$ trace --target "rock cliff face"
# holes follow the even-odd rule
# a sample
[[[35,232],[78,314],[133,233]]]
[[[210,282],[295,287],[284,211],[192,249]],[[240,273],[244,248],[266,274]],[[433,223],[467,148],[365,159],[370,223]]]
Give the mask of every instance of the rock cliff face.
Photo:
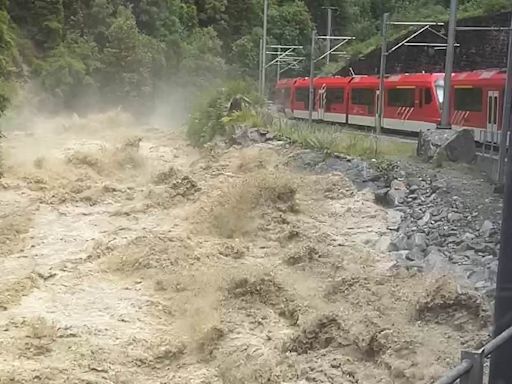
[[[508,36],[507,31],[458,31],[456,39],[459,46],[456,50],[454,66],[456,72],[492,68],[505,68]],[[409,46],[402,46],[388,56],[387,73],[395,73],[440,72],[444,72],[445,54],[445,49],[434,49],[429,47]],[[365,56],[351,61],[348,65],[340,70],[336,75],[348,76],[350,67],[357,74],[378,74],[380,62],[380,47]],[[512,12],[506,12],[495,15],[470,18],[460,20],[458,26],[509,26]],[[411,42],[446,43],[443,39],[434,33],[427,30],[411,40]],[[406,35],[394,41],[390,46],[396,45],[406,37]]]

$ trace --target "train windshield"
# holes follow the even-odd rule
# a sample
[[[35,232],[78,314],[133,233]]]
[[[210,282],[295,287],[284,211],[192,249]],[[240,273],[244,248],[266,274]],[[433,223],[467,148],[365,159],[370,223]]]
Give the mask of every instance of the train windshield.
[[[444,80],[437,80],[435,84],[436,92],[439,103],[441,105],[443,104],[444,96]]]

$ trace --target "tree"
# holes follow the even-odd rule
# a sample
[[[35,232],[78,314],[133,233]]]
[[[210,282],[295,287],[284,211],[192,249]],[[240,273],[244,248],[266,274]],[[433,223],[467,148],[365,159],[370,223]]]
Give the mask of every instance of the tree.
[[[76,36],[71,36],[50,53],[44,61],[40,61],[36,66],[34,70],[44,90],[52,95],[58,106],[71,107],[76,107],[78,103],[85,99],[80,95],[90,95],[97,90],[98,86],[93,78],[95,73],[101,66],[96,45],[83,38]]]
[[[28,35],[40,49],[49,50],[59,45],[62,40],[63,36],[64,13],[62,0],[22,0],[9,3],[9,11],[14,20],[21,26]]]
[[[285,45],[301,45],[309,40],[310,33],[313,27],[310,14],[302,1],[294,1],[278,6],[271,6],[269,13],[269,35],[274,42]]]
[[[259,64],[259,51],[260,47],[259,47],[261,35],[261,29],[255,28],[252,33],[241,38],[233,43],[230,58],[230,64],[238,65],[243,75],[248,76],[256,76]]]
[[[222,53],[222,44],[213,28],[196,29],[185,42],[183,49],[183,56],[179,66],[179,71],[180,77],[185,78],[188,85],[192,84],[202,87],[212,81],[223,77],[225,70],[225,62],[220,58]]]
[[[103,67],[100,82],[108,93],[119,102],[123,100],[144,100],[153,94],[158,77],[163,71],[164,64],[163,45],[153,38],[139,33],[134,15],[126,7],[120,7],[117,11],[117,15],[107,33],[107,41],[101,60]]]
[[[170,36],[178,33],[181,27],[179,18],[181,9],[181,4],[179,0],[126,0],[126,5],[131,8],[136,20],[138,28],[145,34],[157,38],[165,40]]]

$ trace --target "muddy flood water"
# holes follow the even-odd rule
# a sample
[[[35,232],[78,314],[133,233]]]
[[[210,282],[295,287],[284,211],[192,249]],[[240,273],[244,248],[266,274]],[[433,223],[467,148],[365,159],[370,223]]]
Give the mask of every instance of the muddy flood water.
[[[388,234],[386,209],[375,205],[372,194],[355,188],[342,174],[316,174],[294,167],[293,156],[300,150],[269,144],[240,148],[211,147],[201,150],[190,147],[183,134],[168,127],[143,127],[120,111],[85,118],[63,117],[36,120],[7,131],[4,143],[4,175],[0,184],[0,383],[138,384],[347,383],[374,384],[430,383],[458,360],[461,348],[473,348],[486,338],[488,315],[478,296],[460,289],[449,276],[433,276],[402,270],[379,247],[379,238]]]

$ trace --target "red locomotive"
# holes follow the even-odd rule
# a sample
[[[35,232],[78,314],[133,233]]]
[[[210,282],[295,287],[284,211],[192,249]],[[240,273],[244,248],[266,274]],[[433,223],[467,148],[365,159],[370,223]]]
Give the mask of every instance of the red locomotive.
[[[454,129],[468,128],[473,130],[477,141],[498,143],[506,77],[505,72],[497,69],[453,74],[452,82],[451,121]],[[403,74],[387,76],[385,80],[385,89],[383,127],[392,130],[415,132],[428,128],[435,128],[440,122],[444,88],[444,75],[439,73],[423,74]],[[378,100],[379,78],[375,76],[356,76],[354,77],[323,77],[314,79],[314,97],[313,120],[365,126],[374,126]],[[287,116],[302,119],[308,118],[309,94],[310,79],[306,78],[281,80],[277,85],[275,102],[285,111]]]

